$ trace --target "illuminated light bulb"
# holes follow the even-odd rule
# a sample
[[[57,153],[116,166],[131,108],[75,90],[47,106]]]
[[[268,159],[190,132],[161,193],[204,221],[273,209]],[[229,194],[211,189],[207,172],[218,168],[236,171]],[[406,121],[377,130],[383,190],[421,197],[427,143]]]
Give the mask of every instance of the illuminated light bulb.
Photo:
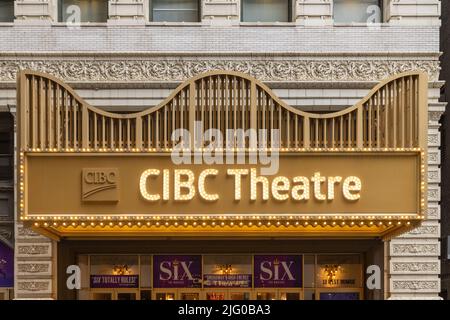
[[[220,225],[223,226],[226,224],[223,222],[221,222]]]

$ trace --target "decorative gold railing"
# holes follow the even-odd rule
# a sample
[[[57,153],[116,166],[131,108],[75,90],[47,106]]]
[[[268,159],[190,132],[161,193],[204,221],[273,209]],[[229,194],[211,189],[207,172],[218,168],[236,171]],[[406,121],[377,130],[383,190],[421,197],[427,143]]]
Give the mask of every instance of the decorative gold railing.
[[[202,131],[213,128],[220,130],[225,138],[227,129],[262,129],[269,133],[267,147],[271,147],[270,129],[279,129],[281,148],[321,148],[332,149],[355,148],[409,148],[426,146],[427,103],[427,76],[418,72],[408,72],[387,79],[379,84],[363,99],[353,106],[338,112],[323,114],[308,113],[289,106],[278,98],[266,85],[243,73],[218,71],[205,73],[183,83],[167,98],[157,106],[137,113],[127,114],[117,114],[104,111],[89,105],[68,85],[49,75],[32,71],[23,71],[18,78],[18,92],[21,137],[20,144],[21,151],[34,150],[42,151],[93,150],[109,151],[142,150],[162,151],[173,148],[177,141],[172,141],[171,134],[176,129],[185,129],[194,132],[195,123],[200,121]],[[234,138],[227,147],[234,148],[240,146]],[[247,138],[243,147],[251,147]],[[200,148],[210,143],[202,140]]]

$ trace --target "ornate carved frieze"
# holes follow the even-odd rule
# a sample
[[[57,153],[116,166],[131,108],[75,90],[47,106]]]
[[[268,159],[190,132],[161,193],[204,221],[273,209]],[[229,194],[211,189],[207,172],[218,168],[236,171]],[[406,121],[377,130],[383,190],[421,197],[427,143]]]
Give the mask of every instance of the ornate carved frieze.
[[[391,280],[391,287],[392,291],[403,292],[438,292],[440,289],[438,278],[437,280]]]
[[[50,257],[51,255],[51,243],[42,243],[30,244],[20,243],[22,244],[17,244],[17,251],[16,253],[18,257],[27,257],[31,256],[42,257]]]
[[[441,171],[435,169],[433,170],[430,169],[428,172],[428,182],[432,182],[439,183],[440,181],[440,176],[439,172]]]
[[[424,224],[428,222],[424,222],[422,225],[410,231],[401,237],[406,238],[425,238],[423,237],[430,238],[439,238],[440,236],[440,229],[438,224],[432,225],[430,225]]]
[[[427,215],[428,219],[439,219],[440,217],[440,207],[438,206],[429,206],[427,210]]]
[[[430,111],[428,112],[429,120],[429,121],[436,122],[438,122],[440,119],[443,113],[443,111]]]
[[[428,164],[431,165],[439,165],[440,163],[440,157],[441,159],[440,151],[436,148],[429,148],[428,153]]]
[[[212,70],[229,70],[245,72],[263,81],[378,81],[394,74],[412,70],[420,70],[426,72],[432,81],[437,81],[439,73],[439,61],[429,60],[383,60],[343,59],[329,58],[329,60],[291,59],[276,60],[272,59],[260,59],[248,60],[248,58],[238,59],[172,59],[132,59],[116,60],[98,59],[94,60],[62,59],[34,59],[0,60],[0,81],[7,82],[15,81],[17,71],[23,69],[31,69],[48,73],[70,82],[80,81],[101,82],[156,81],[182,81],[201,73]]]
[[[52,263],[48,262],[33,262],[31,263],[18,263],[17,266],[17,271],[18,273],[23,275],[28,274],[50,274],[51,270],[50,268]]]
[[[391,272],[394,273],[416,273],[420,274],[425,273],[439,273],[439,262],[437,261],[435,262],[395,262],[391,263]]]
[[[440,133],[438,132],[428,133],[428,145],[433,146],[439,146],[440,144]]]
[[[33,280],[25,281],[27,280],[22,280],[17,282],[17,289],[20,293],[20,291],[25,291],[35,293],[47,293],[51,292],[51,280]]]
[[[439,201],[440,199],[440,190],[439,186],[437,186],[429,185],[428,192],[428,199],[432,201]]]
[[[432,243],[434,242],[426,243],[428,242],[420,243],[415,242],[413,243],[391,243],[391,255],[398,256],[439,256],[440,252],[439,247],[439,242]]]

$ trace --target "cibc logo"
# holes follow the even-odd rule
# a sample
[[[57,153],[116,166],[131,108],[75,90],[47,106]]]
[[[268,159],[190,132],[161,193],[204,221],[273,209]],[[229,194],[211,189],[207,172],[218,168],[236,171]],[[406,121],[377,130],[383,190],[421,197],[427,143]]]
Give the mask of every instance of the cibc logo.
[[[82,201],[92,202],[95,201],[118,201],[118,193],[119,177],[119,173],[117,168],[84,168],[82,171]]]

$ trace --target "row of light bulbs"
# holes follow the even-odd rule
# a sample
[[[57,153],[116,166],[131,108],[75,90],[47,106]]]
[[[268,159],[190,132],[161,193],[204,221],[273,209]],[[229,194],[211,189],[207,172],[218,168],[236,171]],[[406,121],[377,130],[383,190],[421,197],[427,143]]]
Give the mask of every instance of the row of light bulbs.
[[[155,222],[129,222],[125,223],[121,222],[64,222],[60,223],[56,222],[46,222],[40,223],[36,221],[33,225],[36,227],[98,227],[136,227],[156,227],[193,227],[251,227],[256,226],[260,227],[265,226],[269,227],[273,226],[280,227],[341,227],[347,226],[354,227],[360,226],[379,227],[408,226],[412,225],[410,221],[403,222],[399,221],[362,221],[358,222],[352,221],[334,221],[312,222],[304,221],[306,222],[297,221],[293,222],[285,221],[286,222],[278,221],[261,221],[255,222],[249,221],[233,222],[235,221],[225,222],[207,221],[199,222],[194,221],[188,222],[180,222],[159,221]]]

